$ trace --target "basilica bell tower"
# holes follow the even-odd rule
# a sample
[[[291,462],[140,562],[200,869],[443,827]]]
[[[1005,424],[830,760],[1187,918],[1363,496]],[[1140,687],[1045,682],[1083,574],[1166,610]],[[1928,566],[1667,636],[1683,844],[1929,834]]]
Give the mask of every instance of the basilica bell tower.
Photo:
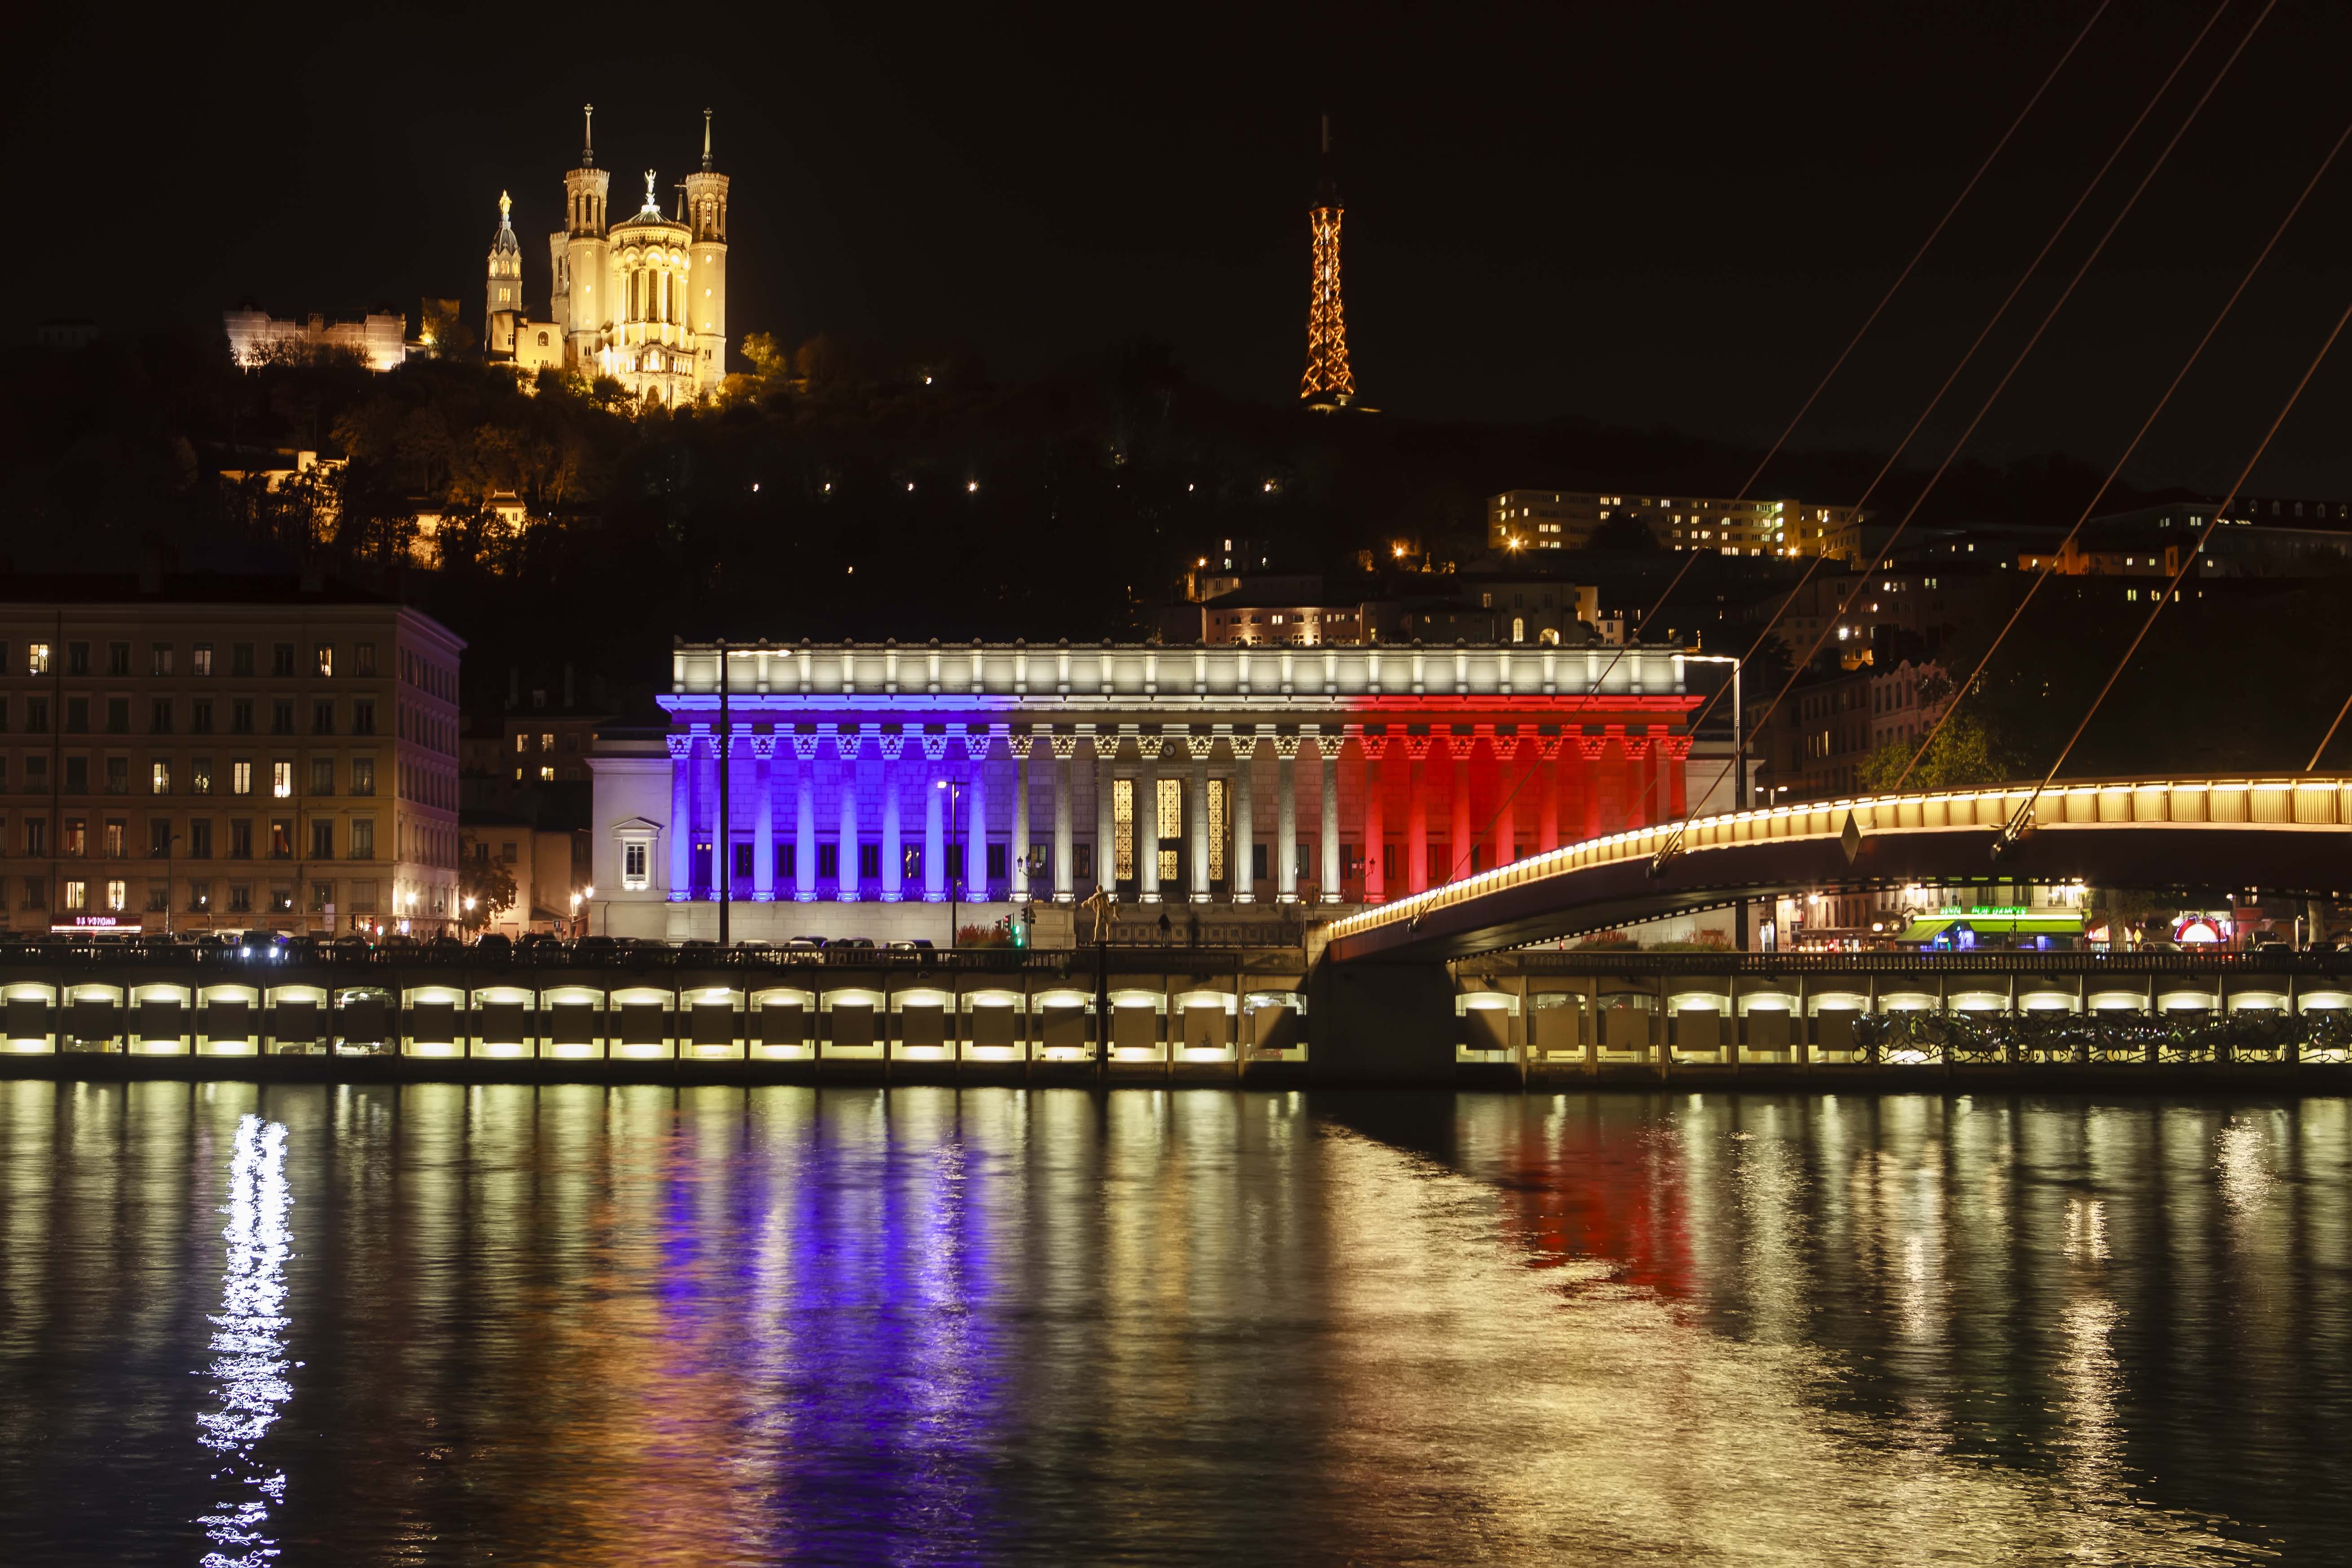
[[[716,394],[727,373],[727,246],[729,175],[715,172],[711,137],[711,110],[706,108],[704,145],[700,167],[685,178],[686,219],[690,230],[690,289],[688,322],[698,349],[698,390]]]

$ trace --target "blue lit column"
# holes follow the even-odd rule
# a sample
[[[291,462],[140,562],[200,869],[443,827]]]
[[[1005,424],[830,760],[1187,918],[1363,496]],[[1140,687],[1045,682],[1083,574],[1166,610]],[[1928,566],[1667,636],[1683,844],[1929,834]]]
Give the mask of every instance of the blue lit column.
[[[963,881],[966,900],[974,902],[988,901],[989,889],[985,851],[987,843],[985,769],[992,739],[984,732],[966,736],[966,750],[970,763],[971,783],[966,792],[964,807],[968,821]]]
[[[772,780],[772,762],[775,742],[771,738],[752,738],[751,744],[754,753],[755,795],[753,897],[758,903],[773,900],[773,832]]]
[[[903,898],[903,866],[900,788],[898,762],[904,745],[904,736],[883,735],[877,740],[882,757],[883,814],[881,858],[882,901],[898,902]]]
[[[857,759],[862,735],[852,726],[836,732],[835,742],[841,764],[840,814],[837,844],[837,900],[845,902],[857,901],[861,892],[857,861],[858,844]]]
[[[1029,897],[1028,862],[1030,831],[1029,766],[1034,742],[1034,736],[1024,731],[1011,737],[1014,784],[1009,861],[1008,898],[1014,902],[1024,901]]]
[[[674,735],[667,738],[672,771],[672,798],[669,827],[670,846],[667,897],[674,901],[690,898],[690,873],[692,841],[692,737]]]
[[[1055,730],[1047,735],[1054,760],[1053,882],[1055,901],[1067,904],[1075,900],[1074,808],[1072,761],[1077,745],[1077,735]]]
[[[944,815],[947,791],[940,786],[945,772],[940,765],[947,746],[945,737],[924,736],[922,742],[926,762],[931,764],[926,771],[923,792],[926,813],[925,825],[924,899],[930,903],[945,901],[945,856]]]
[[[794,900],[806,903],[814,900],[817,849],[814,802],[814,762],[819,737],[794,734],[793,742],[795,762],[795,834]]]

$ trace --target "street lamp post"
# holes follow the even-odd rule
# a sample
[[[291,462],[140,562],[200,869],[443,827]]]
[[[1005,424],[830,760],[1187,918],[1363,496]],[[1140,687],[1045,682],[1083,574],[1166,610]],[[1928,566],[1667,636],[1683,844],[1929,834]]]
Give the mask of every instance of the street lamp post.
[[[960,892],[963,890],[961,885],[969,869],[958,858],[960,851],[960,798],[961,785],[957,781],[935,781],[934,787],[947,792],[950,797],[947,833],[942,851],[951,865],[957,868],[957,874],[947,877],[951,908],[948,948],[957,947]]]

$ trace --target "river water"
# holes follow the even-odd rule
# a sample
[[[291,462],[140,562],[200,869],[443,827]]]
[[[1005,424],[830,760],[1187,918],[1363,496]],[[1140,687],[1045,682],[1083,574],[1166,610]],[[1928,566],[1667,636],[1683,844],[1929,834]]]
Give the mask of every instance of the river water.
[[[396,1089],[0,1083],[0,1562],[46,1563],[1865,1563],[2334,1562],[2351,1557],[2352,1102],[1651,1094],[1336,1098],[1218,1090]]]

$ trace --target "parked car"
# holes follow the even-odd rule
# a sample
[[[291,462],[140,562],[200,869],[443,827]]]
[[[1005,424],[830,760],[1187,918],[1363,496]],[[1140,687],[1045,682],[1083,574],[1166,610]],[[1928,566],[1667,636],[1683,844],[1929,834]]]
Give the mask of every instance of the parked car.
[[[603,935],[592,935],[578,939],[572,948],[572,955],[576,961],[592,963],[611,961],[618,957],[622,950],[619,939]]]
[[[890,951],[904,952],[929,952],[934,950],[934,944],[929,939],[899,939],[890,941],[887,945]]]
[[[502,933],[491,932],[479,937],[473,945],[478,958],[487,961],[502,961],[511,957],[513,951],[513,944],[510,939]]]

